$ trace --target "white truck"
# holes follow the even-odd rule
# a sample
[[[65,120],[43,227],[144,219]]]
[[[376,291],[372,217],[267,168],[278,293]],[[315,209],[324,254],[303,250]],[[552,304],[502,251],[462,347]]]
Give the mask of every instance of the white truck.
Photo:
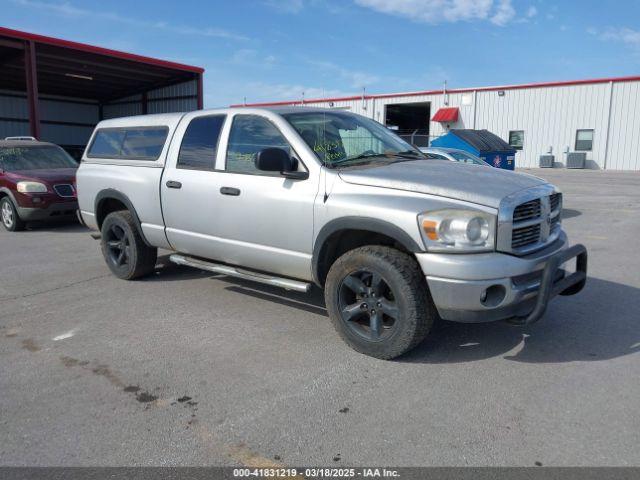
[[[587,252],[581,244],[570,247],[561,226],[562,196],[556,187],[537,177],[480,166],[430,159],[377,122],[345,111],[292,107],[271,109],[236,108],[103,120],[95,129],[76,177],[82,222],[99,232],[106,264],[117,277],[129,280],[145,276],[155,269],[158,249],[172,250],[172,262],[299,291],[307,291],[314,283],[324,289],[328,313],[341,337],[357,351],[383,359],[395,358],[424,340],[436,318],[462,322],[482,322],[505,320],[522,325],[540,320],[552,296],[577,294],[586,282]],[[569,274],[561,267],[575,257],[577,269]]]

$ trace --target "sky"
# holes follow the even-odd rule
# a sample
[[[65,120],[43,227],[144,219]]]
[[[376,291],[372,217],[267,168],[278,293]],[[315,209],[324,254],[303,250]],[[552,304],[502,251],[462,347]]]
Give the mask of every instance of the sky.
[[[640,0],[259,0],[211,1],[171,0],[114,1],[0,0],[0,26],[47,35],[189,64],[205,68],[205,107],[225,106],[235,103],[329,97],[363,93],[384,93],[442,88],[445,80],[449,88],[458,88],[631,75],[640,75]]]

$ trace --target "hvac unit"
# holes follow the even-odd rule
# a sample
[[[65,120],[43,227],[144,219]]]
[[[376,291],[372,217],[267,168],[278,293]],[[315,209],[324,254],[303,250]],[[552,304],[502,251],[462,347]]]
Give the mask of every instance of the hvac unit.
[[[585,169],[586,156],[586,152],[571,152],[567,154],[567,162],[566,167],[568,168],[581,169]]]
[[[554,167],[555,157],[554,155],[550,155],[546,154],[548,155],[540,155],[539,160],[539,167],[542,168],[552,168]]]

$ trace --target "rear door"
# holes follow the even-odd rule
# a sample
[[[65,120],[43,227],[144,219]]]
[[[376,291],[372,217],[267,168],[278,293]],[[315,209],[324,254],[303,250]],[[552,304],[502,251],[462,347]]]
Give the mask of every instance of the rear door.
[[[216,242],[210,237],[218,230],[218,203],[221,175],[216,169],[219,142],[227,117],[223,114],[203,114],[199,112],[186,115],[177,129],[170,149],[161,183],[162,208],[167,238],[173,248],[184,253],[210,258],[217,258]]]

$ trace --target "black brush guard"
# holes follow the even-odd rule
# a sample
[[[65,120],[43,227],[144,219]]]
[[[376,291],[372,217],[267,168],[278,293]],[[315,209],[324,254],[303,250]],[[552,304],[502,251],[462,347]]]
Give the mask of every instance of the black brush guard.
[[[544,314],[551,299],[557,295],[567,296],[576,294],[582,290],[585,285],[587,277],[587,251],[585,246],[581,244],[577,244],[556,254],[548,259],[543,272],[535,306],[531,313],[526,316],[520,316],[509,319],[509,323],[520,326],[527,325],[537,322]],[[560,266],[576,257],[576,271],[554,282],[554,278],[557,278],[557,273]]]

